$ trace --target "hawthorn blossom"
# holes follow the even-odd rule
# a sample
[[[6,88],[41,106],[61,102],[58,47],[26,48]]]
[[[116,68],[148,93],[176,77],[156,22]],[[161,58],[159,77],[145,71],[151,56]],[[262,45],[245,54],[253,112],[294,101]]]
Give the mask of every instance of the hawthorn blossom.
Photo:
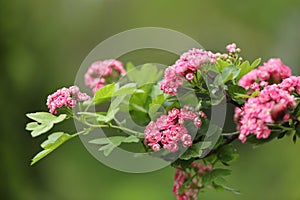
[[[264,88],[257,97],[248,99],[248,100],[242,109],[236,109],[235,118],[236,124],[237,122],[237,127],[240,131],[239,139],[244,143],[246,140],[248,135],[252,134],[256,135],[256,138],[268,138],[271,133],[271,131],[267,124],[273,124],[277,122],[284,122],[289,121],[290,115],[287,111],[294,108],[296,104],[295,96],[290,93],[295,92],[293,91],[300,93],[300,78],[292,76],[292,77],[283,80],[282,83],[278,84],[269,85]]]
[[[98,89],[99,89],[103,87],[103,86],[111,81],[111,79],[116,79],[120,77],[118,76],[124,76],[126,73],[122,63],[118,60],[110,59],[111,60],[98,61],[94,62],[89,68],[85,75],[85,83],[88,87],[92,89],[94,94]]]
[[[184,79],[188,79],[186,80],[191,81],[194,79],[194,75],[196,71],[200,68],[202,64],[211,62],[212,63],[216,63],[216,55],[209,51],[205,51],[201,49],[197,49],[193,48],[195,49],[190,50],[187,52],[183,53],[174,65],[168,67],[165,72],[164,78],[160,83],[160,89],[164,91],[164,93],[169,94],[173,96],[177,94],[178,87],[182,85]]]
[[[235,43],[233,43],[228,45],[227,44],[226,49],[229,51],[227,52],[233,53],[237,51],[237,48]]]
[[[76,105],[77,101],[86,101],[90,99],[90,95],[89,97],[86,93],[81,93],[79,87],[75,86],[70,86],[72,87],[66,88],[65,87],[58,90],[54,93],[48,96],[46,106],[47,104],[50,113],[55,114],[57,113],[57,109],[62,107],[65,106],[72,108]]]
[[[262,66],[259,66],[258,68],[251,71],[240,79],[238,85],[243,87],[246,89],[250,89],[253,91],[257,91],[261,90],[261,87],[265,87],[267,85],[275,83],[280,83],[282,80],[291,76],[291,70],[288,66],[284,65],[280,59],[278,58],[272,58]]]
[[[194,48],[182,54],[178,60],[176,61],[174,65],[168,67],[165,72],[164,79],[160,83],[160,89],[164,91],[164,93],[169,94],[175,96],[179,87],[183,84],[183,80],[187,79],[186,80],[190,82],[193,81],[196,73],[201,67],[201,65],[208,63],[216,63],[218,59],[231,61],[236,59],[236,53],[242,51],[238,48],[237,48],[235,43],[231,44],[226,46],[226,47],[230,54],[213,53],[210,51],[206,51],[202,49],[198,49]]]
[[[174,65],[169,67],[165,70],[165,73],[164,78],[160,83],[160,89],[164,91],[164,93],[169,94],[170,94],[173,96],[177,94],[178,87],[182,85],[183,83],[183,77],[179,74],[177,74],[175,68],[177,67]]]
[[[175,180],[173,186],[173,192],[174,194],[177,198],[177,200],[198,200],[197,195],[200,189],[203,187],[200,181],[199,182],[200,178],[208,172],[212,170],[212,167],[203,165],[204,164],[194,162],[190,165],[191,169],[190,171],[186,171],[182,170],[179,166],[176,170],[176,172],[174,178]],[[183,187],[183,190],[180,189]]]
[[[152,121],[149,123],[144,131],[145,136],[144,143],[151,147],[153,151],[157,151],[163,148],[167,149],[171,152],[176,152],[179,147],[179,142],[181,142],[183,147],[189,147],[193,144],[191,135],[188,134],[188,130],[185,128],[184,123],[187,120],[193,120],[196,127],[200,128],[202,124],[202,118],[205,118],[207,116],[202,112],[195,112],[192,107],[185,106],[183,109],[174,108],[168,112],[168,115],[163,115],[158,118],[155,123]]]
[[[287,91],[291,93],[292,92],[297,91],[299,95],[300,87],[300,77],[292,76],[291,77],[284,79],[280,85],[279,83],[279,87],[282,89]]]

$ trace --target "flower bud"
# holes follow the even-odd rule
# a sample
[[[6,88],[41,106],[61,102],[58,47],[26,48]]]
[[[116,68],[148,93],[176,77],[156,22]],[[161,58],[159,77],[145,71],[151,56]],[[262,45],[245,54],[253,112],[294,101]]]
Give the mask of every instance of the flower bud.
[[[279,103],[279,104],[274,105],[270,112],[272,118],[275,122],[282,121],[287,111],[285,106],[283,104]]]

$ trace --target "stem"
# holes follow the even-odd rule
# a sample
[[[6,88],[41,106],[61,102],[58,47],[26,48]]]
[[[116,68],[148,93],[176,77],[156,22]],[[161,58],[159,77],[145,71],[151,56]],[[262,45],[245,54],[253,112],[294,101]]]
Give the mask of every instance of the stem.
[[[237,132],[227,133],[222,133],[221,135],[225,137],[231,137],[229,136],[239,135],[240,133],[240,131],[235,131]]]
[[[78,136],[82,134],[86,134],[90,132],[92,129],[90,128],[86,129],[84,129],[84,130],[71,135],[73,137],[71,138]]]
[[[91,105],[90,103],[85,109],[84,112],[87,112]]]
[[[270,127],[277,128],[279,128],[286,131],[294,130],[294,128],[286,127],[279,124],[266,124]]]
[[[129,132],[133,134],[138,137],[142,137],[144,134],[145,133],[138,132],[125,127],[122,127],[110,124],[104,124],[102,125],[98,124],[94,124],[90,123],[84,119],[81,119],[75,116],[74,115],[74,119],[75,119],[80,122],[90,127],[95,128],[111,128],[118,129],[120,130]]]
[[[126,131],[134,134],[138,137],[141,137],[145,134],[140,132],[139,132],[129,129],[125,127],[116,126],[111,124],[110,123],[109,127],[117,129],[124,131]]]

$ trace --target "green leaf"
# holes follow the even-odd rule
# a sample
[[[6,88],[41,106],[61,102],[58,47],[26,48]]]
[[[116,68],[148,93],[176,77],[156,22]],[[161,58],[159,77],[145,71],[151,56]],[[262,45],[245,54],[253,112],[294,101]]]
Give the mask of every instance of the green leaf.
[[[223,60],[217,60],[217,65],[216,65],[219,72],[222,72],[223,69],[228,66],[231,65],[231,64]]]
[[[220,177],[218,177],[214,180],[213,185],[214,186],[216,190],[220,190],[222,191],[226,190],[233,193],[237,195],[238,195],[242,194],[237,190],[233,188],[226,186],[227,182],[224,178],[219,176]]]
[[[106,116],[106,120],[103,122],[107,123],[114,119],[115,115],[119,110],[119,108],[114,108],[116,109],[109,109],[109,110]]]
[[[109,139],[110,138],[96,138],[98,139],[94,139],[90,141],[89,142],[89,143],[94,144],[99,144],[100,145],[107,144],[111,143]]]
[[[122,142],[125,143],[135,143],[139,142],[139,138],[138,138],[135,136],[134,135],[130,135],[130,136],[125,138]]]
[[[226,165],[228,163],[234,161],[238,158],[239,155],[238,154],[232,145],[227,145],[223,147],[217,152],[217,155],[218,159]]]
[[[31,122],[26,125],[26,130],[27,130],[31,131],[36,129],[39,125],[37,122]]]
[[[32,137],[36,137],[42,134],[47,132],[48,131],[53,127],[53,123],[47,123],[39,124],[36,122],[32,122],[35,123],[36,123],[37,126],[32,130],[31,135]]]
[[[150,95],[153,89],[153,84],[145,84],[138,89],[144,92],[136,92],[133,94],[132,95],[129,102],[130,106],[131,110],[132,109],[132,105],[139,105],[141,107],[145,109],[148,109],[149,104],[152,100]],[[143,110],[142,112],[144,112]],[[139,108],[138,109],[139,111]]]
[[[122,95],[118,96],[112,99],[109,109],[115,109],[119,107],[122,102],[123,104],[125,97],[125,95]],[[127,103],[129,102],[124,102]]]
[[[215,181],[217,178],[230,175],[231,173],[231,171],[227,169],[223,169],[217,168],[219,169],[214,169],[205,174],[202,178],[202,183],[204,186],[211,185],[213,181]]]
[[[136,91],[136,87],[137,88],[135,83],[129,83],[125,85],[118,89],[114,92],[113,91],[112,96],[116,96],[123,95],[132,94]]]
[[[298,117],[300,116],[300,103],[297,103],[297,105],[295,109],[294,108],[293,116]],[[299,121],[299,120],[298,119],[298,121]]]
[[[104,155],[107,156],[117,147],[121,145],[121,143],[134,143],[139,142],[139,139],[135,136],[132,135],[128,137],[120,136],[114,136],[107,138],[100,138],[94,139],[90,141],[89,142],[89,143],[94,144],[101,145],[101,147],[99,149],[99,151],[103,151]]]
[[[297,141],[297,135],[295,133],[293,136],[293,139],[294,145]]]
[[[228,92],[231,98],[239,104],[240,104],[240,105],[245,103],[244,97],[245,98],[251,98],[249,97],[251,96],[247,95],[247,91],[242,87],[237,85],[228,85]]]
[[[31,119],[40,123],[58,123],[63,121],[67,116],[66,114],[62,114],[58,116],[52,115],[51,113],[45,112],[35,112],[37,113],[32,113],[26,114],[27,117]]]
[[[194,144],[185,151],[180,157],[180,159],[184,160],[188,160],[192,158],[198,158],[202,155],[203,151],[202,150],[209,148],[211,144],[211,142],[200,142],[195,144]]]
[[[37,162],[49,154],[56,149],[65,142],[69,140],[72,136],[66,133],[60,132],[55,132],[48,136],[48,139],[41,144],[41,146],[44,150],[38,153],[32,160],[31,165],[35,164]]]
[[[128,78],[132,81],[136,83],[138,87],[140,87],[146,83],[147,84],[151,83],[155,83],[159,80],[160,80],[163,74],[163,71],[158,69],[155,65],[151,64],[145,64],[140,68],[136,68],[127,73]]]
[[[183,170],[187,168],[190,168],[191,165],[194,160],[195,159],[185,160],[178,159],[172,163],[171,166],[176,168],[177,167],[181,167]]]
[[[253,62],[251,65],[251,69],[253,69],[257,67],[258,67],[258,66],[261,62],[261,58],[259,58],[254,61]]]
[[[237,81],[241,79],[243,76],[247,74],[258,66],[261,61],[261,59],[259,58],[257,59],[250,65],[249,61],[247,61],[243,62],[240,66],[238,66],[241,70],[238,76],[237,77]]]
[[[234,81],[239,74],[240,73],[240,69],[234,66],[231,65],[226,67],[222,70],[222,77],[223,83],[225,83],[229,81]]]
[[[247,138],[246,144],[247,143],[251,144],[254,146],[252,147],[257,147],[263,144],[265,144],[273,140],[279,136],[277,135],[279,135],[283,132],[285,132],[285,130],[279,130],[281,129],[273,130],[271,128],[271,133],[269,137],[265,139],[263,138],[258,139],[255,135],[249,135]]]
[[[297,125],[296,128],[296,133],[299,138],[300,136],[300,125]]]
[[[160,94],[156,96],[149,105],[149,115],[151,118],[154,117],[157,112],[164,102],[165,100],[165,96],[164,94]]]
[[[237,85],[228,85],[228,91],[231,96],[235,96],[237,94],[246,94],[247,90],[242,87]]]
[[[111,143],[108,144],[103,146],[99,148],[99,151],[103,151],[104,155],[107,156],[118,146],[122,143],[120,143],[120,144],[116,146]]]
[[[111,101],[111,98],[114,97],[122,96],[132,94],[136,92],[139,93],[144,91],[142,91],[138,90],[135,83],[129,83],[125,85],[120,88],[114,83],[113,83],[100,88],[95,94],[94,99],[92,103],[97,104],[105,103]]]
[[[116,84],[114,83],[110,84],[109,84],[103,87],[96,91],[93,102],[95,103],[93,104],[99,104],[107,102],[109,102],[116,88]]]
[[[66,114],[62,114],[58,116],[56,116],[46,112],[35,112],[37,113],[32,113],[26,114],[27,117],[31,119],[37,121],[35,122],[31,122],[26,125],[26,130],[31,131],[31,135],[32,137],[36,137],[50,130],[54,125],[54,124],[59,123],[65,120],[67,116]]]
[[[129,62],[126,64],[126,71],[128,72],[135,69],[135,65],[134,67],[133,63]]]
[[[137,104],[133,103],[130,104],[133,109],[134,107],[134,110],[139,111],[143,113],[146,113],[147,115],[148,112],[145,108]]]

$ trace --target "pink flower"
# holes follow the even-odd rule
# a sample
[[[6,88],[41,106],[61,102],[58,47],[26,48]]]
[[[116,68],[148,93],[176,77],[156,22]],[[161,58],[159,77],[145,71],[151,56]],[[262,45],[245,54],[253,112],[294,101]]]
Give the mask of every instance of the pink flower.
[[[179,147],[177,143],[173,142],[171,142],[169,143],[164,145],[164,148],[169,150],[171,152],[176,152],[177,151]]]
[[[192,146],[193,141],[192,140],[191,135],[187,134],[183,134],[181,138],[182,144],[183,142],[183,147],[187,147]]]
[[[176,73],[175,68],[174,66],[169,66],[165,71],[164,79],[160,82],[160,89],[164,91],[166,94],[170,94],[173,96],[177,94],[177,90],[179,86],[183,84],[183,77],[179,74]]]
[[[57,108],[62,108],[60,107],[66,106],[72,108],[76,105],[77,101],[86,101],[90,99],[90,97],[85,93],[81,93],[78,86],[72,86],[69,88],[63,88],[58,90],[54,93],[48,96],[46,106],[47,104],[50,113],[55,114],[57,113]]]
[[[126,72],[121,62],[116,60],[110,59],[111,60],[98,61],[94,62],[89,68],[85,75],[85,84],[92,89],[94,94],[98,89],[103,88],[104,84],[108,84],[107,80],[110,79],[116,79],[120,77],[118,76],[123,76],[127,73]]]
[[[296,77],[291,77],[286,79],[285,79],[279,84],[275,84],[264,87],[260,93],[257,97],[248,99],[243,108],[242,109],[236,108],[235,116],[234,116],[237,127],[240,131],[239,139],[244,143],[246,140],[248,135],[253,134],[258,138],[268,138],[271,133],[271,131],[267,124],[275,123],[278,121],[285,122],[289,120],[290,115],[286,113],[287,109],[296,107],[295,97],[290,92],[295,91],[300,92],[298,88],[300,84],[300,79]]]
[[[177,200],[197,200],[197,195],[200,189],[203,187],[200,181],[201,177],[205,175],[208,172],[212,170],[212,167],[203,165],[203,164],[195,162],[191,164],[190,169],[191,170],[187,170],[183,171],[179,166],[176,170],[174,178],[174,182],[172,190],[174,195],[177,197]]]
[[[236,52],[236,44],[234,43],[227,45],[226,48],[230,53],[232,53]]]
[[[300,77],[292,76],[291,77],[284,79],[280,85],[279,85],[281,89],[286,90],[291,93],[291,92],[296,91],[300,94]]]
[[[191,107],[185,106],[181,109],[174,108],[168,112],[168,115],[163,115],[158,118],[155,123],[152,121],[149,123],[144,131],[145,136],[144,143],[151,147],[153,151],[157,151],[162,148],[167,149],[171,152],[176,152],[179,147],[179,143],[182,143],[182,147],[187,147],[192,146],[193,143],[191,135],[189,135],[187,130],[184,125],[184,121],[197,119],[195,125],[198,128],[200,128],[202,124],[201,118],[207,117],[203,112],[194,112],[194,109]]]
[[[194,78],[194,74],[192,73],[187,73],[186,76],[185,76],[187,80],[192,81]]]
[[[194,118],[194,125],[198,128],[200,128],[202,124],[202,120],[198,117]]]
[[[155,150],[155,152],[160,150],[160,145],[156,143],[157,144],[153,144],[151,147],[154,152]]]
[[[280,83],[282,80],[291,76],[291,69],[287,66],[282,63],[280,59],[276,58],[272,58],[274,59],[271,59],[262,66],[259,66],[258,69],[255,69],[250,72],[244,76],[240,79],[238,84],[246,89],[250,89],[253,91],[260,90],[260,87],[264,87],[267,85],[275,83]]]
[[[215,63],[216,61],[216,55],[211,52],[206,51],[197,49],[192,49],[187,52],[183,53],[180,58],[176,61],[174,65],[168,67],[165,71],[164,78],[160,83],[160,89],[164,91],[164,93],[169,94],[173,96],[177,94],[178,87],[182,85],[184,79],[188,79],[186,80],[191,81],[194,79],[194,75],[196,71],[200,68],[202,64],[210,62]]]

